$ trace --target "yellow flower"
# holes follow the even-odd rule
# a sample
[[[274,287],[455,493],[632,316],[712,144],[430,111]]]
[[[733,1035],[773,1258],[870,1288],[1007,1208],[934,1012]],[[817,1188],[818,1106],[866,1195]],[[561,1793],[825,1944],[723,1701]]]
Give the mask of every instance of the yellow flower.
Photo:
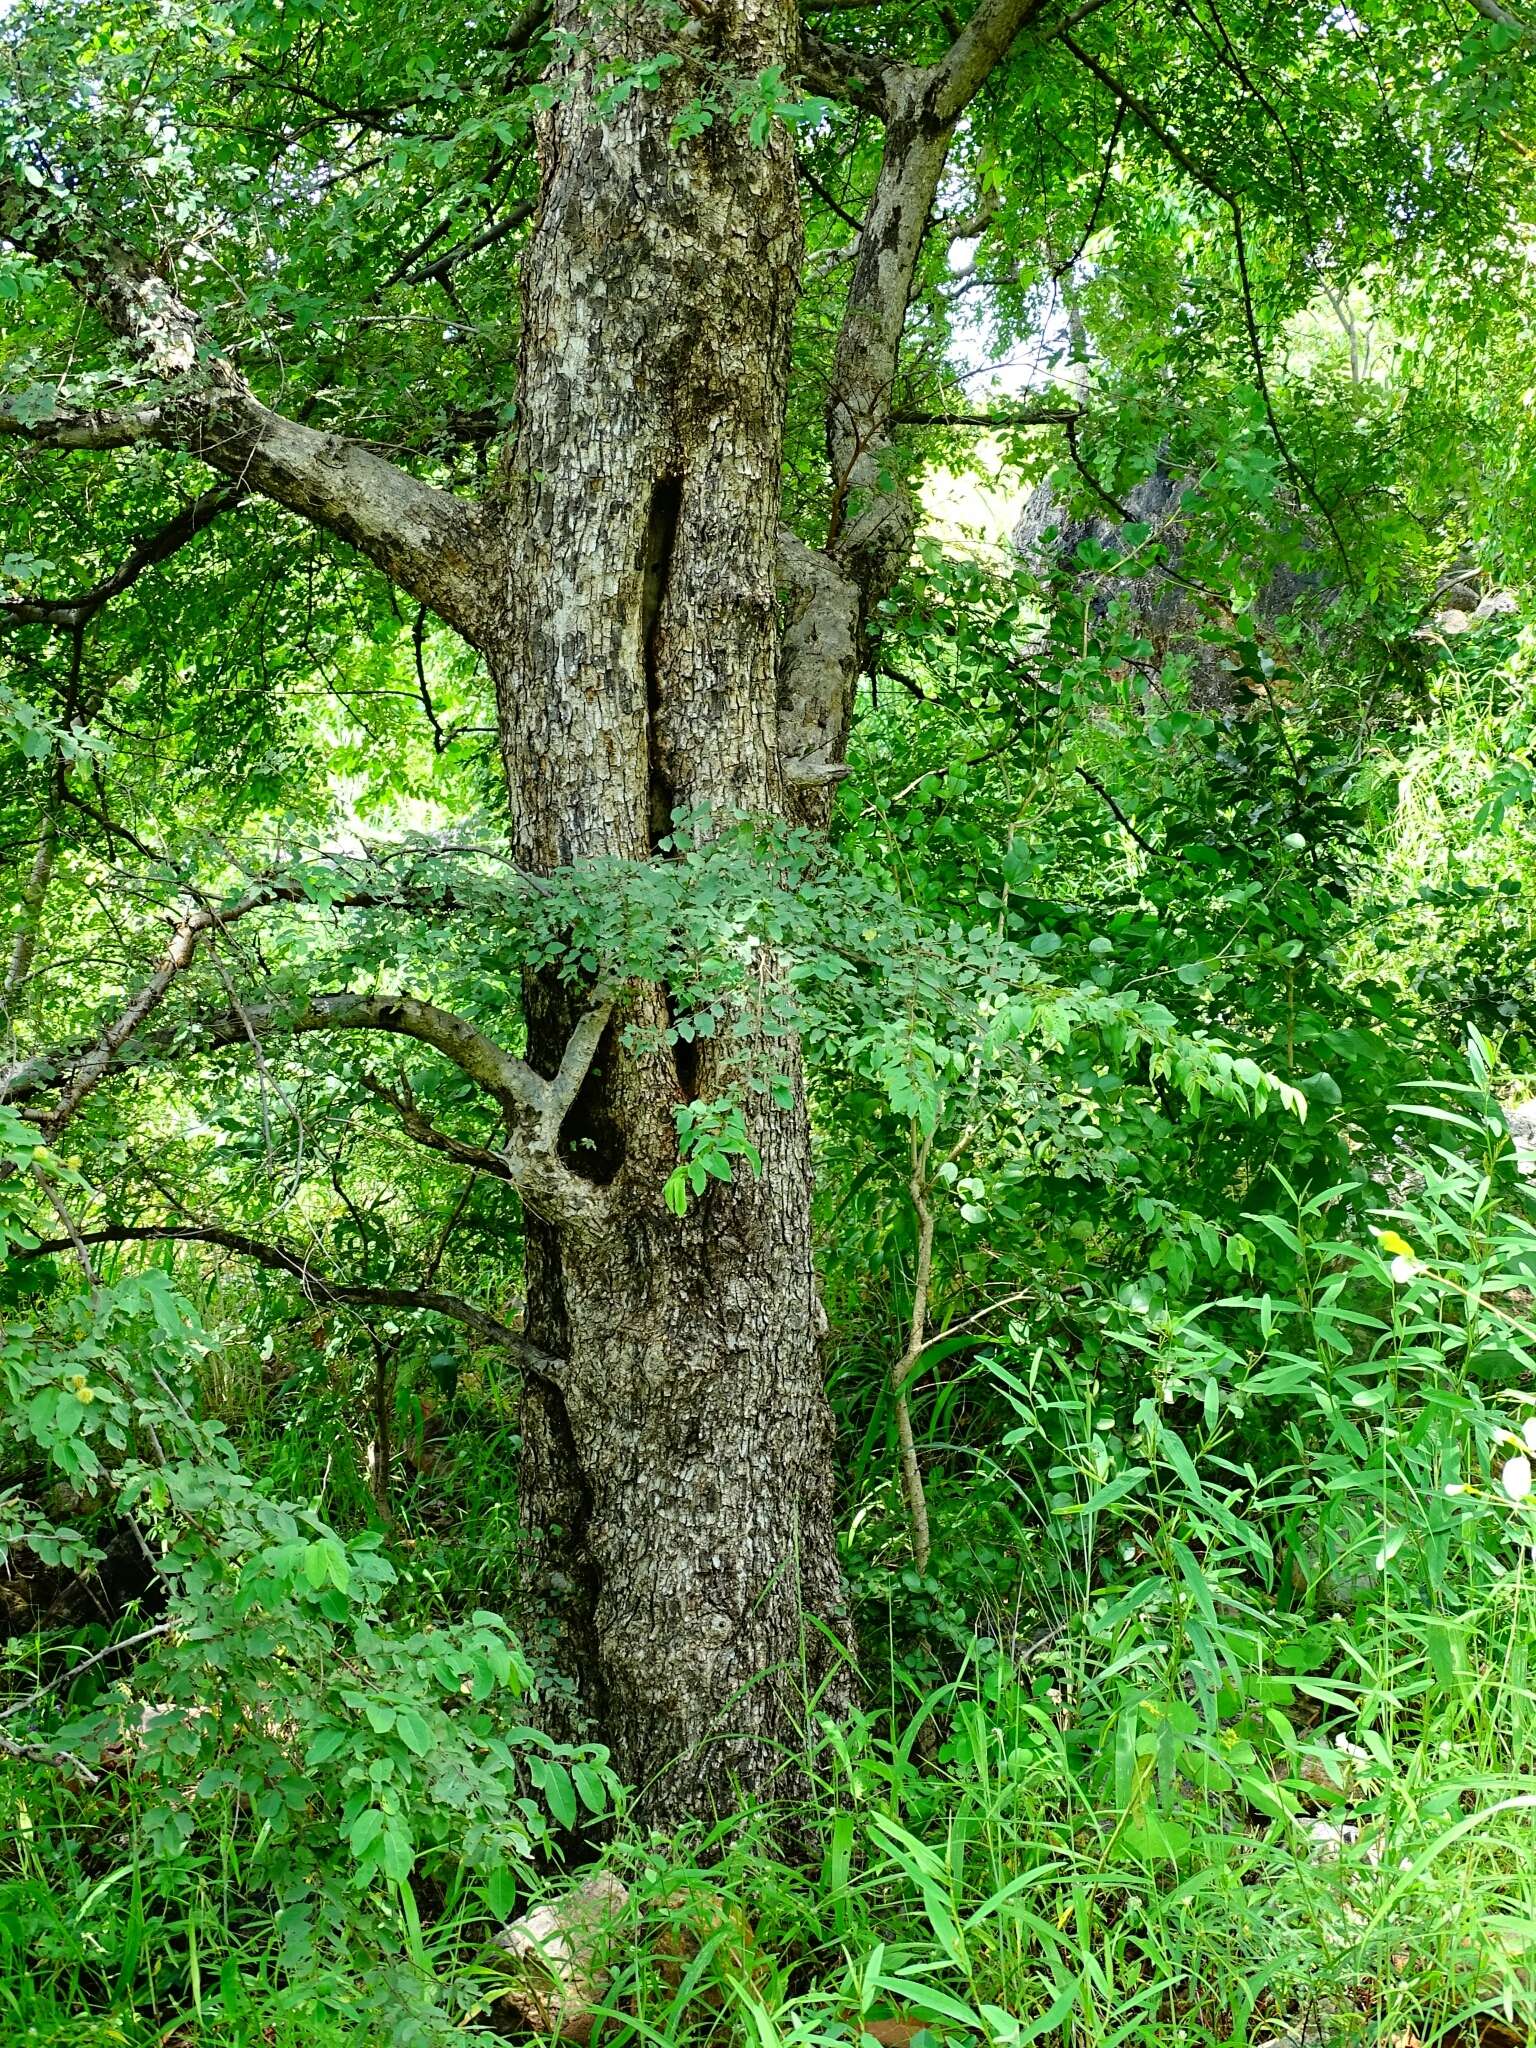
[[[1384,1251],[1414,1260],[1417,1256],[1411,1244],[1397,1232],[1392,1230],[1376,1232],[1378,1241]]]

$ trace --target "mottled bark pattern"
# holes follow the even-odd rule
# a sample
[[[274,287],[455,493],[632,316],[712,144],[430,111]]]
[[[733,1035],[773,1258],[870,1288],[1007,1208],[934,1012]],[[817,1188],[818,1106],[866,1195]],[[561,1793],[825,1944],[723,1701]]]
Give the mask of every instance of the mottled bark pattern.
[[[657,16],[558,9],[558,25],[584,38],[542,132],[543,194],[527,264],[518,430],[504,483],[509,533],[506,636],[492,650],[518,860],[541,871],[594,856],[649,854],[679,808],[782,813],[786,801],[776,750],[775,563],[785,385],[801,241],[790,145],[782,131],[758,145],[723,114],[700,136],[670,139],[680,109],[789,60],[793,14],[784,0],[696,7],[659,83],[597,111],[602,64],[628,64],[658,49]],[[608,1189],[603,1222],[529,1222],[529,1337],[566,1363],[532,1391],[526,1438],[523,1515],[541,1542],[544,1586],[579,1700],[656,1816],[698,1811],[767,1786],[796,1739],[805,1687],[823,1676],[841,1605],[810,1231],[810,1139],[797,1076],[792,1110],[750,1109],[764,1172],[712,1190],[680,1220],[665,1209],[660,1188],[676,1158],[675,1105],[731,1085],[717,1046],[682,1059],[625,1046],[623,1024],[665,1024],[661,993],[641,990],[611,1028],[567,1130],[567,1157]],[[568,1000],[548,985],[529,988],[530,1060],[551,1070],[572,1020]]]

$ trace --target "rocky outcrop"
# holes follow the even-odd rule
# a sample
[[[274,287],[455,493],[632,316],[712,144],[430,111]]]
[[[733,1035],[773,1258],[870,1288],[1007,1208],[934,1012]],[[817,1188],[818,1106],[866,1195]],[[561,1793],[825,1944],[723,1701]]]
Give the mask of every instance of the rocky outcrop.
[[[1149,539],[1128,547],[1124,523],[1107,509],[1086,517],[1074,517],[1047,478],[1032,491],[1012,537],[1014,546],[1025,561],[1043,575],[1071,563],[1085,541],[1091,541],[1112,558],[1145,557],[1154,542],[1159,556],[1155,566],[1122,575],[1111,569],[1081,571],[1081,580],[1092,588],[1094,608],[1102,613],[1122,599],[1134,624],[1153,647],[1159,662],[1177,654],[1190,661],[1190,704],[1223,716],[1246,716],[1256,707],[1251,689],[1233,674],[1227,650],[1203,637],[1211,627],[1235,624],[1215,594],[1185,576],[1186,534],[1181,507],[1191,484],[1160,467],[1120,500],[1131,522],[1151,527]],[[1283,618],[1302,610],[1320,617],[1336,595],[1316,575],[1281,564],[1269,577],[1255,601],[1251,617],[1261,636]]]

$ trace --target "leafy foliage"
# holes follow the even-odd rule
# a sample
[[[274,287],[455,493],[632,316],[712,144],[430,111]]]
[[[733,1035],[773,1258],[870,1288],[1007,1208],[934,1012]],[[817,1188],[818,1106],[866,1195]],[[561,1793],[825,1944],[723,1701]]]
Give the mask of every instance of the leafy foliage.
[[[1535,1070],[1530,205],[1530,31],[1501,8],[1198,6],[1064,11],[1065,29],[1009,53],[957,132],[902,337],[880,488],[993,489],[1036,518],[1025,549],[930,516],[905,574],[867,622],[863,685],[829,838],[732,815],[678,815],[651,857],[522,876],[503,857],[491,690],[476,658],[347,549],[148,439],[101,467],[27,437],[83,408],[170,403],[175,377],[87,330],[56,266],[0,243],[7,532],[0,562],[0,840],[13,950],[4,986],[15,1100],[0,1111],[6,1699],[0,1710],[0,2000],[18,2040],[422,2042],[495,2021],[506,1972],[492,1935],[598,1846],[631,1891],[597,2025],[603,2041],[733,2037],[818,2048],[900,2015],[956,2040],[1241,2043],[1319,2020],[1338,2038],[1433,2038],[1489,2012],[1532,2026],[1529,1635],[1536,1259],[1530,1163],[1509,1137]],[[663,1199],[697,1228],[761,1161],[753,1115],[806,1089],[813,1107],[845,1564],[859,1619],[864,1706],[848,1724],[807,1719],[814,1791],[792,1816],[742,1811],[675,1842],[638,1837],[600,1745],[545,1733],[565,1716],[516,1518],[523,1216],[482,1091],[432,1048],[299,1030],[307,1005],[340,989],[438,1003],[517,1056],[529,973],[612,994],[632,1045],[734,1047],[729,1092],[679,1101]],[[503,22],[373,0],[38,1],[1,20],[0,157],[41,223],[98,257],[115,238],[176,280],[265,403],[381,448],[448,488],[493,478],[516,410],[517,296],[551,56],[584,48],[536,8]],[[870,111],[775,67],[711,80],[676,118],[673,148],[732,131],[799,156],[807,247],[789,398],[785,517],[806,534],[841,516],[822,456],[836,338],[884,140]],[[929,62],[954,31],[947,9],[898,4],[805,11],[849,59]],[[663,90],[690,18],[661,7],[652,54],[603,78],[607,113]],[[934,1538],[920,1567],[899,1482],[905,1416]],[[55,1134],[56,1082],[99,1047],[111,1054]],[[168,932],[197,939],[161,987]]]

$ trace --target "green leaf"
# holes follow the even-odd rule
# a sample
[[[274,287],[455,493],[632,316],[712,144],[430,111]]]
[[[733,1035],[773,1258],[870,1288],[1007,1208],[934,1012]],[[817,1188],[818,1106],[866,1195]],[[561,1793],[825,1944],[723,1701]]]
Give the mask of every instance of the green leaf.
[[[332,1725],[317,1732],[308,1745],[305,1756],[306,1767],[315,1768],[329,1761],[348,1745],[351,1733],[344,1727]]]
[[[431,1730],[423,1715],[414,1708],[405,1707],[398,1710],[395,1716],[395,1730],[407,1748],[419,1757],[426,1757],[433,1749],[433,1738]]]
[[[600,1815],[607,1810],[610,1802],[607,1785],[601,1773],[588,1763],[579,1761],[571,1765],[571,1778],[583,1804],[591,1814]]]
[[[577,1801],[570,1775],[557,1759],[534,1757],[529,1762],[530,1776],[541,1791],[553,1817],[560,1826],[568,1829],[575,1826],[577,1817]]]
[[[353,1857],[360,1859],[374,1843],[378,1841],[385,1827],[386,1815],[376,1807],[368,1807],[363,1810],[352,1823],[348,1838]]]
[[[388,1880],[403,1885],[409,1877],[414,1866],[415,1856],[411,1835],[404,1822],[397,1816],[390,1816],[381,1838],[380,1866]]]

